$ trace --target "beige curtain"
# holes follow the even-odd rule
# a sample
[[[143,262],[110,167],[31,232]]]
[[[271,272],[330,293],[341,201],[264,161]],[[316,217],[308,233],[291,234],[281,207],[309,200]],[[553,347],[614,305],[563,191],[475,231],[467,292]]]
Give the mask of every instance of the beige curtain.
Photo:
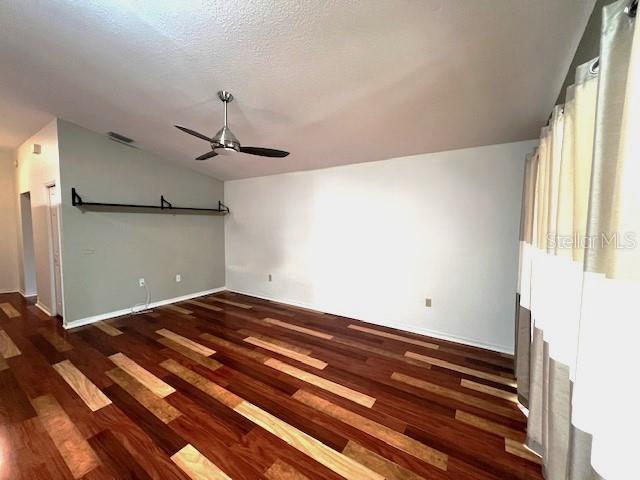
[[[520,401],[529,408],[527,445],[542,456],[545,479],[584,479],[627,480],[640,477],[634,454],[640,445],[640,411],[636,408],[640,392],[635,378],[640,370],[640,356],[635,353],[640,341],[640,321],[634,303],[640,295],[640,38],[629,0],[621,0],[604,8],[600,58],[577,68],[575,83],[567,92],[565,105],[555,107],[549,125],[542,129],[539,147],[526,161],[520,246],[521,256],[516,336],[516,371]]]
[[[638,377],[640,362],[634,352],[639,348],[640,332],[636,302],[640,295],[640,197],[637,190],[640,179],[640,151],[637,143],[640,132],[638,99],[640,58],[640,40],[634,18],[623,12],[629,2],[618,2],[604,9],[602,42],[589,213],[587,219],[587,238],[592,242],[586,249],[575,390],[572,401],[572,435],[575,458],[572,467],[572,478],[628,479],[639,475],[636,458],[639,442],[637,433],[640,426],[640,414],[636,407],[640,398],[637,383],[628,379]],[[590,463],[586,464],[580,455],[590,447]]]

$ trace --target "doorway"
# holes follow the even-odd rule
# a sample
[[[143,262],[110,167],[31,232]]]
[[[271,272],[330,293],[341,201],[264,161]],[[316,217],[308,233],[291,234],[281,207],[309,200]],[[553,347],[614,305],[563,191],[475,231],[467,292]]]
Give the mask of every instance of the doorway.
[[[22,234],[22,259],[21,280],[20,285],[22,293],[25,297],[34,297],[37,295],[36,272],[35,265],[34,242],[30,191],[20,194],[21,236]]]
[[[54,301],[55,311],[51,314],[63,316],[61,261],[60,248],[60,238],[59,207],[60,203],[57,186],[54,183],[47,186],[48,212],[49,236],[50,253],[52,274],[52,294]]]

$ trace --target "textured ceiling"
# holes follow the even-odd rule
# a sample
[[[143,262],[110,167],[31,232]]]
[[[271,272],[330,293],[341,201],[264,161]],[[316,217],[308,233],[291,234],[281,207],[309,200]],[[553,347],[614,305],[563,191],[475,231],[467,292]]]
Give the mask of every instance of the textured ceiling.
[[[57,1],[16,0],[0,2],[0,147],[16,147],[55,115],[99,132],[115,131],[133,138],[144,148],[224,180],[534,138],[548,116],[595,1],[589,0],[453,0],[305,1],[288,0],[178,1],[93,0]],[[215,91],[225,88],[237,97],[230,107],[230,126],[244,145],[280,148],[293,152],[285,159],[272,159],[239,154],[196,163],[192,158],[209,150],[206,143],[173,129],[174,122],[212,135],[222,124],[222,110]]]

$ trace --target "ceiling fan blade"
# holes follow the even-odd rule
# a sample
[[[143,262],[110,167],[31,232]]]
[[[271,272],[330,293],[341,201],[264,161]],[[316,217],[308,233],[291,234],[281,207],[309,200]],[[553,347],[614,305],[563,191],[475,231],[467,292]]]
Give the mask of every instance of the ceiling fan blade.
[[[182,126],[174,125],[175,127],[184,132],[199,138],[206,141],[211,142],[211,138],[210,138],[205,135],[195,131]]]
[[[242,146],[240,148],[240,152],[255,155],[269,157],[286,157],[290,153],[285,151],[273,149],[257,147],[250,147]]]
[[[205,160],[213,157],[217,155],[217,154],[214,150],[211,151],[200,156],[194,159],[197,160]]]

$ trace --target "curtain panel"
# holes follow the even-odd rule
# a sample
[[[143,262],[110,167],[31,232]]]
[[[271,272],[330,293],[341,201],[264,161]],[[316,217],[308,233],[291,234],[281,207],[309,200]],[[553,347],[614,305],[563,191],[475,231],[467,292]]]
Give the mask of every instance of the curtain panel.
[[[526,159],[520,239],[520,261],[516,318],[516,371],[519,401],[529,409],[527,446],[542,456],[544,477],[551,480],[628,480],[640,477],[640,466],[635,458],[640,442],[640,384],[640,322],[637,303],[640,299],[640,30],[635,28],[637,1],[621,0],[604,7],[600,57],[577,68],[574,84],[567,90],[566,103],[555,107],[548,125],[542,129],[538,147]]]

